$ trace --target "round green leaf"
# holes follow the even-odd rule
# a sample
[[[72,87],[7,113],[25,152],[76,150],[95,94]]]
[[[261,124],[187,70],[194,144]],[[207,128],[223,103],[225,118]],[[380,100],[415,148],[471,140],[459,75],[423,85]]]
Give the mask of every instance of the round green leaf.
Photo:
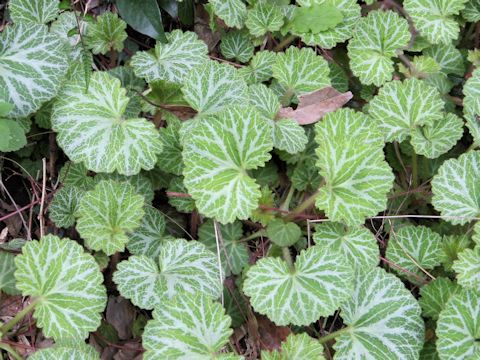
[[[126,244],[129,240],[128,232],[132,232],[141,224],[141,220],[143,216],[144,198],[136,194],[132,186],[127,183],[119,183],[112,181],[102,181],[97,184],[93,190],[86,192],[81,201],[76,215],[78,219],[76,228],[88,247],[97,251],[101,250],[108,255],[112,255],[116,252],[124,250]]]
[[[0,151],[5,152],[15,151],[20,149],[27,144],[27,140],[25,135],[25,131],[22,127],[20,123],[14,120],[0,118],[0,133],[3,135],[0,139]]]
[[[222,306],[211,299],[200,294],[194,296],[185,294],[163,302],[160,306],[153,311],[153,319],[148,322],[142,337],[142,343],[146,351],[143,356],[145,360],[181,359],[210,360],[239,360],[243,358],[232,354],[220,354],[220,350],[226,345],[233,331],[230,328],[231,320]]]
[[[14,274],[16,268],[14,260],[15,258],[15,254],[8,252],[0,251],[0,292],[3,292],[9,295],[15,295],[19,294],[19,292],[15,285],[15,281]]]
[[[270,221],[267,227],[267,235],[272,242],[277,245],[282,247],[286,247],[291,246],[297,242],[300,238],[302,234],[301,229],[298,225],[292,222],[285,222],[281,219],[275,219]]]
[[[286,360],[290,359],[295,360],[324,360],[323,352],[324,352],[323,346],[317,340],[310,337],[307,334],[303,333],[298,335],[290,334],[285,341],[281,343],[281,349],[270,352],[262,351],[261,356],[262,360]]]
[[[366,359],[379,360],[391,359],[414,360],[419,359],[419,354],[424,342],[424,325],[421,315],[420,307],[415,299],[398,278],[391,274],[386,273],[383,269],[377,267],[366,271],[357,271],[354,290],[350,293],[350,297],[341,307],[341,316],[348,328],[344,333],[337,337],[334,346],[336,360]]]
[[[55,103],[51,121],[53,129],[58,132],[57,141],[69,158],[75,162],[84,162],[87,168],[96,172],[110,172],[117,171],[121,174],[128,175],[137,174],[142,169],[152,170],[157,160],[157,154],[161,152],[162,146],[158,132],[155,128],[154,124],[142,118],[127,119],[124,115],[129,99],[126,95],[126,90],[122,88],[119,80],[104,72],[94,72],[90,80],[88,89],[86,91],[84,82],[73,81],[66,84],[61,95]]]
[[[246,295],[250,297],[250,301],[255,311],[266,315],[278,325],[292,324],[297,325],[307,325],[317,320],[321,316],[330,316],[349,295],[352,289],[353,269],[338,252],[330,252],[319,246],[313,246],[298,255],[293,268],[280,258],[262,258],[247,271],[243,289]]]
[[[92,256],[84,252],[83,247],[69,239],[62,239],[48,234],[39,241],[29,241],[22,247],[22,253],[15,258],[16,267],[15,276],[17,283],[17,288],[22,291],[23,296],[31,296],[34,301],[38,301],[33,315],[37,321],[37,325],[46,337],[51,337],[55,340],[72,338],[79,339],[86,339],[90,332],[96,330],[100,324],[101,316],[106,304],[106,290],[103,284],[103,277],[97,264]]]
[[[127,260],[119,263],[113,277],[113,281],[117,284],[119,292],[126,298],[131,299],[133,304],[144,309],[154,309],[160,304],[164,305],[164,301],[173,297],[178,294],[188,294],[200,293],[215,299],[220,296],[222,289],[222,283],[219,272],[219,268],[216,254],[207,249],[204,245],[196,241],[187,241],[182,239],[165,242],[161,249],[157,260],[143,255],[132,256]]]

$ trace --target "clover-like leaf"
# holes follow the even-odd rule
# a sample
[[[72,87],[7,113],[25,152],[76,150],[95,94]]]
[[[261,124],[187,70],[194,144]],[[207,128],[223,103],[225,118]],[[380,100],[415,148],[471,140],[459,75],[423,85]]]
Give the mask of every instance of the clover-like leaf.
[[[110,12],[106,12],[97,17],[96,22],[90,24],[87,28],[87,32],[84,38],[85,44],[90,50],[91,48],[93,54],[106,54],[111,50],[122,51],[124,46],[124,42],[127,38],[126,29],[127,25],[125,21],[119,18],[117,14]]]
[[[276,53],[271,51],[265,50],[264,51],[260,51],[255,54],[249,64],[249,65],[239,69],[239,73],[244,80],[245,80],[248,85],[262,82],[267,81],[272,77],[272,67],[276,60]]]
[[[244,103],[247,93],[247,86],[236,70],[232,66],[225,64],[221,64],[214,61],[207,61],[203,66],[197,67],[190,71],[186,77],[184,85],[182,89],[185,99],[196,111],[203,115],[213,114],[228,106]]]
[[[184,294],[164,302],[153,311],[153,319],[148,322],[142,337],[142,343],[146,351],[143,356],[145,360],[177,359],[220,360],[242,360],[240,356],[232,354],[219,353],[227,343],[233,331],[230,327],[231,319],[225,312],[224,308],[218,303],[209,298],[199,294],[195,296]]]
[[[449,43],[445,44],[434,45],[424,50],[424,54],[434,59],[441,67],[441,71],[447,74],[455,74],[461,76],[463,76],[465,69],[463,57],[460,51],[453,44]]]
[[[60,87],[69,67],[68,45],[56,35],[50,33],[45,25],[38,25],[27,23],[21,23],[11,26],[7,26],[0,35],[0,82],[0,100],[15,105],[8,115],[12,117],[25,117],[39,109],[41,105],[55,96]]]
[[[380,252],[374,235],[366,228],[362,226],[358,227],[347,227],[340,223],[325,222],[317,225],[313,237],[315,244],[340,252],[350,263],[354,265],[355,269],[361,269],[365,270],[377,266],[379,261]]]
[[[165,242],[161,249],[157,260],[144,255],[135,255],[118,264],[113,280],[117,285],[119,292],[126,298],[131,299],[132,303],[144,309],[154,309],[161,303],[163,308],[165,299],[170,299],[178,294],[189,294],[200,293],[215,299],[219,297],[222,291],[223,280],[220,276],[217,255],[209,250],[202,244],[196,241],[187,241],[182,238]]]
[[[8,3],[9,7],[10,15],[14,23],[37,24],[45,24],[51,22],[58,16],[59,10],[59,2],[56,0],[12,0]]]
[[[108,255],[111,255],[118,251],[123,251],[126,244],[129,240],[128,232],[132,232],[140,225],[143,214],[144,198],[140,195],[136,194],[134,188],[129,184],[125,182],[121,183],[103,180],[98,183],[93,190],[86,192],[81,201],[76,215],[78,219],[76,229],[84,240],[89,248],[97,251],[101,250]]]
[[[446,44],[450,43],[458,37],[459,31],[459,25],[454,16],[459,14],[468,0],[440,0],[433,2],[429,0],[406,0],[403,5],[405,9],[412,19],[416,28],[430,43],[435,44],[443,43]]]
[[[184,142],[183,158],[185,163],[184,175],[186,188],[193,198],[199,211],[206,216],[214,218],[223,223],[232,222],[236,219],[246,219],[257,206],[260,195],[260,188],[248,174],[247,171],[264,165],[270,158],[269,152],[272,148],[271,128],[253,108],[239,107],[230,107],[217,115],[198,120],[199,122],[187,136]]]
[[[200,65],[208,59],[207,54],[208,50],[206,45],[203,41],[199,40],[197,35],[191,31],[183,32],[177,29],[165,34],[168,43],[157,42],[153,50],[138,52],[132,57],[131,65],[135,73],[138,77],[144,78],[148,83],[157,80],[164,80],[173,83],[181,84],[189,71],[193,68]]]
[[[100,356],[93,346],[86,344],[82,342],[75,342],[69,341],[64,343],[62,342],[51,347],[38,350],[27,358],[30,360],[69,360],[73,359],[92,360],[99,360]]]
[[[403,275],[410,279],[412,277],[399,270],[399,268],[420,276],[424,274],[421,269],[427,270],[431,269],[440,264],[441,236],[425,226],[418,226],[408,225],[400,228],[398,231],[391,231],[390,237],[386,253],[386,257],[392,262],[400,268],[392,267],[398,274]]]
[[[78,209],[80,201],[84,194],[84,191],[75,186],[65,186],[57,191],[49,207],[49,216],[56,226],[66,228],[73,226],[75,222],[75,214]]]
[[[316,141],[319,145],[316,151],[318,157],[317,166],[320,170],[320,175],[324,178],[325,184],[320,190],[316,200],[316,206],[320,209],[325,210],[326,214],[332,221],[341,222],[348,225],[360,225],[366,217],[373,216],[387,207],[387,194],[392,187],[393,177],[392,171],[384,159],[382,135],[368,116],[350,109],[340,109],[334,112],[327,113],[322,122],[316,124]]]
[[[0,251],[0,292],[3,292],[9,295],[15,295],[20,294],[15,285],[14,271],[16,269],[14,260],[15,258],[15,254],[8,252],[4,251]]]
[[[284,23],[284,17],[280,6],[273,4],[258,2],[252,9],[248,10],[247,17],[245,23],[245,25],[253,36],[258,37],[265,35],[268,32],[272,32],[280,30]]]
[[[480,330],[480,295],[477,291],[467,290],[465,289],[453,296],[445,306],[444,310],[440,313],[436,328],[437,339],[436,343],[438,352],[442,360],[473,359],[477,359],[480,355],[480,349],[478,345],[478,338]]]
[[[198,241],[202,243],[211,251],[215,253],[219,251],[224,274],[227,276],[231,274],[239,275],[245,267],[249,264],[249,253],[247,243],[240,241],[243,235],[242,224],[238,221],[231,224],[223,225],[219,225],[219,229],[221,233],[221,239],[218,240],[218,251],[217,248],[217,241],[214,223],[211,219],[202,224],[198,231]]]
[[[59,144],[70,159],[75,162],[84,162],[87,168],[96,172],[110,172],[117,171],[122,174],[127,175],[137,174],[141,169],[152,169],[162,148],[158,132],[155,128],[154,124],[142,118],[125,118],[124,114],[129,101],[125,89],[121,88],[119,80],[104,72],[96,72],[92,74],[87,91],[83,82],[73,81],[68,83],[63,90],[62,94],[55,103],[52,119],[52,128],[58,133],[57,140]]]
[[[286,247],[291,246],[297,242],[300,238],[302,234],[301,229],[298,225],[292,222],[285,222],[281,219],[274,219],[268,223],[267,230],[267,235],[272,242],[277,245],[282,247]]]
[[[379,92],[369,104],[368,112],[377,121],[379,129],[383,132],[386,141],[403,141],[416,130],[417,127],[425,125],[433,126],[435,121],[443,118],[443,113],[444,103],[439,93],[435,88],[416,78],[411,78],[402,82],[397,80],[388,83],[381,88]]]
[[[321,246],[314,246],[302,251],[297,257],[295,263],[291,268],[284,260],[277,258],[262,258],[247,271],[246,277],[243,288],[244,293],[250,297],[250,301],[255,311],[266,315],[278,325],[292,324],[297,325],[307,325],[315,321],[321,316],[329,316],[338,308],[341,303],[347,299],[352,289],[353,269],[338,252],[325,251]]]
[[[254,53],[254,46],[253,42],[247,32],[241,31],[230,31],[222,37],[222,41],[220,45],[220,49],[223,56],[227,59],[235,59],[240,62],[245,63],[249,61],[252,57]]]
[[[304,32],[298,33],[306,44],[312,46],[319,46],[328,49],[333,48],[336,44],[348,40],[353,34],[356,25],[361,16],[361,9],[356,0],[311,0],[307,1],[297,1],[298,4],[305,7],[315,7],[315,5],[321,5],[333,7],[341,13],[342,17],[342,21],[335,26],[317,33],[312,32],[302,33]]]
[[[446,217],[445,219],[453,224],[464,224],[468,222],[470,218],[478,217],[480,214],[480,184],[478,180],[480,176],[480,151],[472,151],[463,154],[457,159],[449,159],[442,164],[432,181],[432,190],[433,194],[432,203],[436,210]]]
[[[341,316],[347,326],[346,331],[336,338],[336,342],[333,346],[336,351],[335,358],[341,360],[361,359],[361,358],[378,360],[387,359],[397,359],[412,360],[417,359],[424,342],[424,323],[421,317],[421,310],[416,300],[397,277],[387,273],[381,268],[376,267],[366,271],[359,270],[356,274],[354,289],[349,299],[341,305]]]
[[[461,287],[449,279],[447,278],[440,277],[435,279],[435,280],[420,288],[420,293],[421,297],[419,301],[424,316],[432,318],[433,320],[437,320],[440,313],[444,308],[450,298],[460,291]]]
[[[280,349],[270,352],[266,351],[262,351],[261,356],[262,360],[284,360],[282,359],[309,360],[315,359],[318,360],[324,360],[323,352],[324,352],[323,346],[317,340],[312,338],[303,332],[302,334],[291,334],[287,337],[286,341],[282,342]]]
[[[471,289],[476,291],[480,291],[480,246],[477,245],[474,249],[466,249],[458,254],[458,259],[454,261],[452,268],[456,273],[457,282],[463,287]]]
[[[392,58],[397,56],[397,52],[407,47],[409,43],[411,36],[409,31],[408,22],[393,11],[383,11],[379,10],[369,12],[368,16],[361,19],[356,26],[354,36],[350,41],[348,47],[348,53],[350,60],[350,64],[353,74],[358,77],[363,84],[380,86],[391,79],[394,69]]]
[[[209,3],[212,7],[213,12],[221,19],[230,27],[242,28],[245,22],[247,15],[247,10],[245,4],[242,0],[209,0]]]
[[[166,234],[165,235],[166,225],[165,218],[159,211],[147,205],[145,208],[145,213],[138,228],[129,234],[130,239],[127,245],[128,250],[135,255],[145,255],[155,259],[159,256],[163,245],[166,241],[170,241],[174,238]]]
[[[472,22],[476,22],[480,21],[480,1],[478,0],[468,0],[466,4],[465,3],[465,7],[462,11],[462,16],[468,21]]]
[[[104,310],[106,303],[106,290],[103,284],[103,277],[97,264],[92,256],[84,252],[83,247],[71,239],[61,239],[52,235],[46,235],[38,241],[29,241],[22,248],[22,254],[15,257],[16,270],[14,274],[17,282],[17,288],[22,291],[23,296],[31,296],[37,302],[33,316],[36,318],[38,327],[42,329],[44,335],[55,340],[72,338],[79,339],[84,339],[88,337],[89,332],[96,330],[100,324],[101,318],[100,313]]]
[[[310,48],[305,48],[299,49],[296,47],[290,47],[283,53],[277,54],[276,61],[272,68],[273,72],[273,76],[280,84],[286,88],[286,92],[292,95],[299,95],[321,89],[330,85],[329,73],[330,71],[326,60],[319,56]]]
[[[428,158],[436,158],[445,153],[455,146],[458,140],[460,140],[463,134],[463,120],[455,114],[449,113],[442,119],[437,120],[431,125],[426,125],[422,127],[416,127],[414,132],[412,133],[411,144],[413,146],[415,153],[425,156]]]

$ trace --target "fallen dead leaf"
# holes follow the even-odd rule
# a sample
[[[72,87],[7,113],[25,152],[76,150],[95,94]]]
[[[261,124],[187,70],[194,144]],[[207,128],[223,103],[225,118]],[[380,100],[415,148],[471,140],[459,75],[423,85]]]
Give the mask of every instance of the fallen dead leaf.
[[[116,297],[110,295],[108,302],[106,312],[106,318],[107,322],[113,326],[117,332],[120,339],[124,340],[128,339],[132,337],[132,326],[134,318],[134,309],[129,301],[120,296]]]
[[[291,332],[289,328],[285,326],[278,326],[276,325],[266,317],[261,315],[257,316],[258,331],[260,338],[260,348],[263,350],[267,350],[271,351],[280,348],[281,344],[287,337]]]
[[[341,93],[332,87],[328,87],[317,91],[299,96],[299,104],[297,108],[288,107],[280,109],[277,118],[289,118],[294,120],[301,125],[306,125],[314,123],[321,119],[326,113],[334,111],[340,108],[348,102],[353,96],[351,92]]]

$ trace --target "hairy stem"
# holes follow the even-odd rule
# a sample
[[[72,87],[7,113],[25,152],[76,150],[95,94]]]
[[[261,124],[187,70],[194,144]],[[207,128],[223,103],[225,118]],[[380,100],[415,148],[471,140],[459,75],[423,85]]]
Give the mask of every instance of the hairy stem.
[[[290,251],[288,247],[282,247],[282,250],[283,258],[287,263],[289,267],[293,272],[294,269],[294,265],[292,257]]]
[[[0,334],[5,334],[9,331],[18,323],[29,313],[33,310],[36,305],[40,302],[41,298],[35,298],[30,304],[25,307],[19,312],[17,313],[15,317],[5,324],[0,327]]]
[[[348,327],[343,328],[328,334],[318,339],[318,341],[322,344],[323,344],[329,341],[350,330],[350,327],[346,326]]]
[[[282,49],[292,43],[297,37],[294,35],[290,35],[282,40],[274,49],[275,52],[281,51]]]

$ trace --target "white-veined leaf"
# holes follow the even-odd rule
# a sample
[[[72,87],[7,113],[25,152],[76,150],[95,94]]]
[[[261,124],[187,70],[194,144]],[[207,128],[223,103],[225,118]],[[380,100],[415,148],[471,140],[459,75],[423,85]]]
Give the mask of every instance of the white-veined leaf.
[[[471,218],[480,216],[480,184],[478,180],[480,177],[480,151],[471,151],[461,155],[458,159],[450,159],[445,161],[441,166],[432,181],[432,190],[433,194],[432,203],[436,210],[446,217],[446,220],[454,224],[465,224]]]
[[[41,105],[55,96],[60,87],[69,67],[68,46],[61,38],[48,32],[48,28],[44,25],[20,23],[12,26],[7,26],[0,35],[0,100],[15,105],[9,114],[13,117],[25,117],[39,109]]]
[[[222,37],[220,48],[222,55],[227,59],[235,59],[241,63],[245,63],[249,61],[252,57],[254,53],[254,46],[253,42],[248,33],[244,31],[230,31]]]
[[[330,86],[329,71],[328,63],[320,56],[316,55],[312,48],[304,48],[300,49],[292,46],[287,49],[284,53],[278,53],[276,57],[276,61],[272,68],[273,72],[273,76],[282,86],[286,88],[286,92],[292,95],[299,95],[307,93]]]
[[[59,12],[59,0],[10,0],[8,4],[10,15],[14,23],[37,24],[45,24],[54,20],[57,16]]]
[[[243,268],[247,266],[249,262],[249,253],[247,243],[238,241],[242,239],[243,233],[241,222],[236,221],[235,223],[224,225],[219,225],[219,229],[221,233],[221,239],[218,240],[218,244],[224,276],[232,274],[238,275],[242,272]],[[203,224],[201,225],[198,231],[198,241],[204,244],[208,249],[214,253],[218,253],[217,246],[217,239],[216,239],[214,223],[212,220],[208,220]]]
[[[118,183],[110,180],[108,181],[103,180],[96,185],[94,189],[85,193],[80,202],[79,208],[76,213],[77,219],[77,224],[76,228],[88,247],[97,251],[101,250],[108,255],[123,251],[129,239],[128,232],[131,232],[141,225],[141,220],[144,215],[143,209],[144,205],[144,199],[141,195],[137,195],[133,187],[126,182]]]
[[[441,71],[447,74],[455,74],[461,76],[465,73],[464,59],[460,51],[456,48],[454,44],[448,43],[450,44],[444,44],[434,45],[424,50],[424,55],[429,56],[435,60],[441,67]]]
[[[480,331],[480,293],[470,290],[463,290],[451,298],[446,305],[443,311],[440,313],[436,328],[437,340],[436,344],[438,352],[442,360],[476,359],[480,358],[480,349],[478,339]]]
[[[443,113],[444,103],[439,93],[435,88],[416,78],[412,78],[404,81],[395,80],[386,84],[381,88],[379,92],[369,104],[368,113],[377,121],[379,129],[383,132],[386,141],[390,142],[395,140],[400,142],[404,140],[415,131],[416,127],[426,125],[433,126],[434,122],[443,118]]]
[[[15,281],[14,274],[16,268],[14,260],[16,254],[4,251],[0,251],[0,292],[3,292],[9,295],[15,295],[19,294],[19,292],[15,285]]]
[[[100,356],[97,352],[93,347],[82,342],[75,342],[74,343],[72,339],[71,343],[60,343],[48,348],[41,349],[37,351],[27,358],[30,360],[70,360],[74,359],[83,360],[99,360]]]
[[[74,241],[69,239],[62,239],[48,234],[39,241],[29,241],[22,248],[22,253],[15,258],[16,269],[15,274],[18,289],[22,291],[23,296],[30,296],[37,302],[33,316],[37,319],[37,326],[42,329],[44,335],[55,340],[74,338],[78,340],[87,338],[89,333],[96,330],[100,324],[101,318],[100,313],[104,310],[106,303],[106,290],[103,284],[103,277],[97,264],[92,256],[84,252],[84,248]]]
[[[299,125],[295,120],[289,119],[283,119],[274,122],[274,134],[273,132],[274,147],[278,149],[286,151],[287,153],[294,154],[298,153],[304,150],[308,141],[308,139],[302,126]]]
[[[310,0],[306,1],[297,1],[298,4],[302,6],[310,6],[313,4],[322,4],[331,5],[337,8],[341,12],[343,19],[338,25],[333,28],[325,30],[315,34],[311,33],[300,34],[302,41],[311,46],[319,46],[328,49],[333,48],[336,44],[348,40],[353,34],[356,25],[361,16],[361,9],[357,1],[353,0]]]
[[[426,285],[420,288],[420,292],[421,298],[419,299],[419,303],[422,309],[423,316],[432,318],[433,320],[437,320],[440,313],[444,308],[450,298],[455,294],[460,291],[461,287],[449,279],[447,278],[439,277]]]
[[[170,299],[178,294],[191,294],[198,293],[215,299],[219,297],[222,291],[222,285],[223,281],[220,277],[218,263],[216,254],[207,249],[204,245],[196,241],[187,241],[182,238],[165,242],[161,249],[158,259],[142,255],[135,255],[117,265],[117,270],[113,276],[113,280],[117,285],[119,291],[124,298],[131,299],[133,304],[144,309],[154,309],[160,304],[164,305],[165,299]]]
[[[325,251],[321,246],[313,246],[301,252],[297,257],[293,269],[286,262],[279,258],[266,257],[261,259],[247,271],[246,277],[243,288],[244,293],[250,297],[250,301],[255,311],[266,315],[278,325],[307,325],[319,319],[320,316],[329,316],[336,310],[343,301],[347,299],[352,289],[353,269],[338,252]]]
[[[403,6],[412,19],[416,28],[422,36],[426,37],[430,43],[435,44],[443,43],[446,44],[450,43],[458,37],[459,31],[459,25],[454,16],[458,14],[464,8],[465,4],[468,0],[438,0],[434,1],[428,0],[405,0]]]
[[[382,135],[368,116],[350,109],[340,109],[334,112],[327,113],[321,122],[316,123],[316,141],[319,145],[316,151],[318,157],[317,166],[320,170],[320,175],[324,178],[325,186],[321,187],[316,200],[316,207],[324,211],[332,221],[341,222],[348,225],[358,225],[364,222],[365,217],[373,216],[387,207],[387,195],[391,188],[394,177],[390,168],[384,159]]]
[[[50,219],[54,222],[57,227],[67,228],[73,226],[75,222],[75,213],[78,209],[79,203],[85,192],[76,186],[65,186],[54,193],[55,195],[48,209]]]
[[[452,268],[456,273],[457,282],[463,287],[474,290],[480,293],[480,246],[477,245],[474,249],[466,249],[458,254],[458,259],[454,261]]]
[[[119,52],[123,50],[124,42],[128,36],[126,32],[127,23],[123,20],[119,18],[117,14],[107,11],[96,18],[96,22],[90,23],[86,29],[86,33],[84,37],[84,42],[87,47],[92,50],[92,54],[107,54],[109,51],[114,50]]]
[[[246,19],[247,14],[247,10],[245,5],[242,0],[209,0],[209,4],[211,4],[214,14],[224,21],[227,26],[231,27],[242,28]]]
[[[480,21],[480,0],[470,0],[465,4],[465,8],[462,11],[462,16],[468,21],[472,22],[476,22]]]
[[[83,82],[73,81],[66,84],[61,95],[55,103],[52,118],[52,128],[58,133],[57,140],[59,144],[70,159],[75,162],[84,162],[87,168],[96,172],[111,172],[116,171],[125,175],[135,175],[142,169],[152,170],[156,162],[157,155],[162,149],[159,133],[155,128],[154,124],[142,118],[124,118],[125,111],[129,101],[125,89],[121,88],[119,80],[104,72],[94,72],[90,80],[87,92]]]
[[[361,269],[365,270],[377,266],[379,261],[380,251],[375,236],[366,228],[362,226],[348,227],[340,223],[324,222],[315,226],[315,232],[313,236],[315,243],[319,246],[325,247],[339,252],[347,259],[349,263],[354,265],[355,269]]]
[[[358,77],[363,84],[372,84],[379,86],[392,79],[394,68],[392,58],[397,56],[397,52],[407,47],[411,37],[407,20],[400,17],[395,11],[383,11],[379,10],[369,12],[368,16],[361,19],[356,26],[354,36],[350,41],[348,47],[348,53],[350,60],[350,64],[353,74]]]
[[[452,268],[453,262],[458,259],[458,254],[467,248],[471,247],[471,242],[470,238],[465,234],[460,235],[451,235],[443,237],[441,251],[439,255],[443,267],[448,271],[453,271]]]
[[[246,219],[257,206],[260,195],[259,185],[248,175],[247,171],[264,165],[270,158],[269,152],[272,148],[271,128],[253,108],[239,107],[230,107],[217,115],[197,120],[199,122],[187,136],[184,142],[183,158],[185,163],[184,174],[185,178],[184,182],[189,194],[193,197],[200,212],[206,216],[214,218],[223,223],[232,222],[236,219]]]
[[[168,199],[169,204],[176,208],[180,212],[188,213],[192,212],[195,208],[195,201],[189,196],[177,196],[171,195]],[[169,182],[167,191],[176,193],[181,194],[186,194],[188,193],[187,189],[184,184],[184,178],[180,176],[174,177]]]
[[[99,173],[94,178],[94,183],[96,184],[101,181],[105,180],[109,180],[121,183],[127,183],[133,187],[136,194],[144,197],[145,203],[150,204],[154,197],[154,191],[152,182],[150,178],[143,173],[138,174],[130,176],[121,175],[117,173]]]
[[[284,21],[284,17],[280,6],[273,4],[258,2],[253,8],[248,10],[247,17],[245,23],[245,25],[253,36],[260,37],[264,35],[268,32],[272,32],[280,30],[283,25]]]
[[[188,73],[193,68],[202,64],[208,59],[207,54],[208,51],[207,46],[203,41],[199,40],[197,35],[191,31],[183,32],[177,29],[165,34],[168,41],[168,43],[157,42],[153,50],[138,52],[132,57],[131,65],[135,73],[138,77],[144,78],[148,83],[157,80],[164,80],[173,83],[181,84]]]
[[[212,114],[218,112],[228,106],[244,103],[247,93],[247,86],[234,67],[226,64],[221,64],[214,61],[208,61],[202,65],[191,70],[186,77],[182,91],[186,100],[190,105],[193,108],[202,115]]]
[[[421,310],[416,300],[397,277],[387,273],[381,268],[376,267],[367,271],[358,271],[355,280],[355,287],[349,298],[341,307],[341,316],[348,328],[345,332],[336,338],[336,342],[333,346],[336,351],[335,360],[369,359],[374,360],[396,359],[403,360],[417,360],[424,341],[424,323],[421,317]]]
[[[246,82],[249,85],[262,82],[267,81],[272,77],[272,67],[276,60],[276,53],[271,51],[263,50],[265,51],[260,51],[255,54],[249,64],[249,65],[239,69],[239,73]]]
[[[66,162],[61,169],[59,173],[59,178],[64,186],[74,186],[84,190],[88,190],[94,187],[94,178],[88,175],[88,170],[83,163]]]
[[[464,114],[467,121],[467,126],[470,132],[473,137],[476,144],[480,144],[480,68],[474,70],[471,77],[467,80],[463,88],[463,92],[465,96],[463,104],[464,104]]]
[[[248,89],[249,93],[249,98],[250,104],[254,107],[265,117],[267,121],[270,120],[270,121],[275,119],[281,107],[280,102],[276,94],[269,88],[265,84],[256,84],[250,85]]]
[[[266,351],[262,351],[261,356],[262,360],[314,360],[324,360],[323,351],[324,353],[323,345],[316,340],[304,333],[300,334],[290,334],[284,342],[282,342],[280,349],[270,352]]]
[[[241,356],[219,352],[228,342],[230,335],[234,332],[230,328],[231,320],[221,305],[200,294],[194,296],[185,294],[166,301],[153,311],[153,319],[148,322],[142,337],[142,343],[146,351],[144,355],[144,360],[185,359],[200,360],[242,360]]]
[[[139,227],[129,234],[130,239],[127,245],[128,250],[135,255],[144,255],[156,259],[160,254],[163,244],[167,241],[173,240],[173,237],[165,234],[166,224],[165,217],[155,208],[147,206]]]
[[[180,130],[182,126],[182,122],[176,118],[172,117],[166,120],[167,123],[167,127],[163,127],[159,129],[160,134],[163,147],[161,156],[158,156],[157,167],[163,171],[177,175],[181,175],[183,170],[182,147],[180,140]]]
[[[406,225],[397,230],[391,230],[386,255],[387,259],[399,267],[392,267],[398,274],[403,276],[415,283],[415,278],[398,269],[404,269],[411,273],[416,274],[420,277],[426,276],[420,267],[426,270],[430,270],[440,264],[441,240],[441,236],[425,226],[420,226]]]

